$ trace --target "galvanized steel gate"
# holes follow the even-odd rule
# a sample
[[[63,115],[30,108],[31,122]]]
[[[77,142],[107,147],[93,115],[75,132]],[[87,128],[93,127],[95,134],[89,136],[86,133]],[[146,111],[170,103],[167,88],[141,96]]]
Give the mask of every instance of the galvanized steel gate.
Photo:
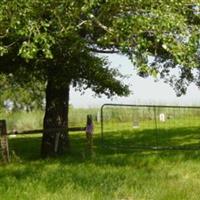
[[[115,104],[104,104],[101,108],[101,138],[103,146],[127,149],[129,148],[138,149],[181,149],[185,150],[200,149],[200,107],[194,106],[172,106],[150,105],[137,105]]]

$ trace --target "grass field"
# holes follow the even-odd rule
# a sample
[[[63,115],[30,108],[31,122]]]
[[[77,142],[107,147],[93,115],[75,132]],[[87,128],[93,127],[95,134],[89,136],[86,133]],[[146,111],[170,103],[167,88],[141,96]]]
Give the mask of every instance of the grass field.
[[[42,160],[40,156],[41,135],[18,136],[9,138],[9,142],[11,158],[11,163],[7,165],[0,164],[0,200],[33,200],[61,200],[65,199],[74,200],[176,200],[199,200],[200,196],[200,150],[141,150],[130,148],[134,146],[154,146],[159,142],[159,146],[182,146],[195,147],[199,146],[200,137],[199,118],[194,116],[190,120],[190,125],[185,118],[180,118],[166,121],[165,123],[157,123],[159,137],[156,140],[155,127],[151,121],[145,119],[140,121],[138,128],[133,128],[133,121],[122,122],[124,120],[107,122],[104,127],[104,147],[102,144],[100,133],[100,124],[95,124],[95,129],[93,153],[91,154],[86,147],[85,133],[70,133],[71,145],[71,152],[67,155],[57,158]],[[25,116],[28,125],[30,120],[33,121],[38,127],[42,126],[36,121],[32,120],[35,115],[29,117]],[[10,115],[9,127],[16,123],[16,119]],[[16,118],[21,122],[23,118]],[[23,126],[19,122],[15,125]],[[42,115],[37,113],[37,117]],[[81,118],[86,118],[83,114]]]
[[[97,129],[94,139],[94,150],[92,155],[85,147],[85,137],[84,133],[70,133],[71,143],[71,150],[70,154],[62,157],[43,160],[39,158],[41,137],[32,135],[24,137],[18,136],[9,140],[12,162],[6,166],[0,165],[0,199],[12,200],[17,199],[21,200],[32,199],[48,199],[90,200],[107,200],[118,199],[129,200],[176,200],[198,200],[200,196],[200,151],[160,151],[121,149],[103,148],[101,145],[100,135]],[[119,141],[115,132],[112,139],[107,141],[112,146],[114,141]],[[130,141],[127,139],[123,141],[128,146]]]
[[[108,146],[112,146],[116,148],[120,147],[124,149],[125,148],[129,149],[130,148],[163,148],[167,149],[172,148],[181,149],[179,148],[191,149],[195,149],[200,148],[200,116],[191,117],[185,118],[184,117],[180,118],[176,118],[168,119],[164,122],[157,121],[144,119],[138,120],[136,127],[134,122],[130,120],[126,122],[119,122],[111,121],[107,123],[104,123],[103,130],[104,128],[103,138],[104,144]]]

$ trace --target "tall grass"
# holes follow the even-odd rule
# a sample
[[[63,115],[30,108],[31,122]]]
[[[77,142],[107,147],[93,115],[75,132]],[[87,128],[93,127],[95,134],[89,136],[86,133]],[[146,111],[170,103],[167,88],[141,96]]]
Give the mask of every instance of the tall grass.
[[[69,111],[69,126],[85,126],[86,124],[86,119],[88,114],[92,115],[95,122],[99,118],[100,114],[100,112],[98,108],[70,108]]]
[[[147,107],[123,106],[106,106],[103,111],[104,119],[107,121],[120,122],[124,122],[131,121],[135,119],[144,120],[155,119],[155,114],[157,119],[159,120],[159,115],[163,112],[167,119],[172,118],[183,118],[187,117],[187,118],[191,117],[200,116],[200,108],[183,108],[179,107],[175,108],[171,107]]]
[[[1,119],[5,119],[7,123],[7,126],[8,130],[14,130],[12,129],[21,130],[29,130],[38,129],[42,128],[43,118],[44,113],[42,111],[38,111],[28,112],[20,111],[22,112],[6,113],[1,113],[0,116]]]
[[[0,115],[0,119],[6,119],[7,123],[7,126],[9,130],[14,130],[12,129],[21,130],[28,130],[41,129],[43,125],[42,126],[43,122],[44,111],[43,111],[37,110],[39,111],[27,112],[22,111],[20,112],[11,112],[5,113],[7,112],[2,113],[1,111]],[[97,116],[99,112],[99,109],[97,108],[84,109],[78,108],[70,108],[69,111],[69,125],[70,127],[77,126],[85,126],[86,124],[86,119],[88,114],[89,114],[93,115],[93,119],[96,121],[97,120]]]
[[[114,122],[125,122],[144,121],[148,121],[152,120],[152,124],[155,119],[155,113],[154,108],[143,107],[139,108],[135,107],[105,107],[104,110],[103,115],[105,123]],[[0,112],[0,119],[7,119],[8,129],[26,130],[31,129],[35,129],[42,128],[43,119],[44,111],[36,111],[27,113],[26,112],[4,113]],[[69,127],[78,126],[85,126],[86,122],[86,118],[88,114],[92,114],[95,122],[100,121],[100,108],[76,108],[70,107],[69,112]],[[156,119],[159,120],[159,114],[163,112],[166,116],[166,119],[175,120],[181,120],[187,118],[189,124],[189,120],[196,117],[197,119],[200,115],[200,109],[191,109],[169,108],[156,108]]]

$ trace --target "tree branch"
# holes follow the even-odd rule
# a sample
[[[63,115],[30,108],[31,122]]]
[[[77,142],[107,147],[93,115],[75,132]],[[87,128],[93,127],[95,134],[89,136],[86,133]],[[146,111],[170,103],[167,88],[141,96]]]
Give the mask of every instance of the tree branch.
[[[92,13],[90,16],[90,19],[95,22],[98,26],[110,34],[113,34],[111,29],[110,29],[99,21]]]
[[[121,51],[116,50],[112,49],[114,50],[109,50],[97,49],[93,48],[89,48],[87,49],[95,53],[108,53],[109,54],[118,53]]]

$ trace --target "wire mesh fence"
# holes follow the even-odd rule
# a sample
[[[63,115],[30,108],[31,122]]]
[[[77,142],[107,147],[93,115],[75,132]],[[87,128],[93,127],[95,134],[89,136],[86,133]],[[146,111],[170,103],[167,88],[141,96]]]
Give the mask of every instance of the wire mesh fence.
[[[200,149],[200,107],[172,106],[141,105],[136,105],[104,104],[101,109],[101,136],[103,144],[109,147],[122,148],[134,148],[143,149],[147,148],[156,149]]]

